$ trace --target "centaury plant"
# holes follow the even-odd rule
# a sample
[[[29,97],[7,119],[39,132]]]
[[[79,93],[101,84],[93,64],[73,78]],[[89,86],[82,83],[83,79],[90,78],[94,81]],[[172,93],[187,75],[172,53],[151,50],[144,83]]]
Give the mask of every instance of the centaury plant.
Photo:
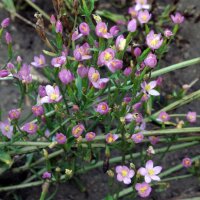
[[[51,33],[47,37],[41,13],[34,15],[37,19],[36,28],[37,32],[48,48],[38,55],[29,63],[24,63],[23,59],[12,49],[12,36],[7,30],[11,20],[7,18],[2,21],[0,30],[1,48],[5,45],[8,49],[8,57],[1,67],[0,74],[1,80],[10,80],[16,84],[20,92],[18,107],[9,111],[7,119],[0,122],[0,156],[1,166],[0,171],[2,175],[7,171],[11,171],[14,177],[16,173],[27,171],[28,176],[18,184],[0,187],[0,192],[21,189],[34,186],[43,185],[40,200],[46,199],[48,195],[48,188],[51,184],[56,185],[73,178],[80,185],[77,175],[85,173],[95,168],[101,167],[108,175],[111,187],[110,192],[105,199],[117,199],[131,193],[132,197],[148,197],[155,186],[159,186],[158,182],[171,181],[173,177],[169,178],[165,177],[185,167],[189,169],[190,175],[198,175],[200,155],[193,158],[185,157],[179,165],[168,169],[163,169],[162,160],[166,153],[199,145],[200,136],[194,133],[200,132],[200,127],[191,127],[196,121],[199,116],[194,112],[189,112],[185,114],[168,113],[174,109],[200,97],[200,90],[187,95],[188,88],[192,85],[185,85],[179,98],[159,110],[154,102],[159,102],[162,91],[162,74],[192,65],[200,62],[200,57],[164,68],[160,68],[160,61],[167,52],[170,44],[176,37],[179,27],[184,21],[184,17],[178,12],[165,16],[165,20],[161,17],[154,17],[150,4],[144,0],[136,0],[135,4],[130,8],[124,20],[115,20],[117,24],[110,26],[109,22],[94,13],[94,0],[87,1],[83,0],[66,1],[52,0],[57,14],[50,17]],[[66,4],[72,7],[73,25],[66,24],[66,17],[65,8]],[[26,102],[31,104],[30,114],[24,116],[23,111],[27,109]],[[39,71],[42,79],[32,74],[32,68]],[[188,174],[173,178],[176,179],[187,178]],[[158,143],[163,143],[159,148],[155,148]],[[131,186],[122,190],[125,185]],[[53,199],[53,193],[49,199]],[[47,60],[51,60],[50,64]]]

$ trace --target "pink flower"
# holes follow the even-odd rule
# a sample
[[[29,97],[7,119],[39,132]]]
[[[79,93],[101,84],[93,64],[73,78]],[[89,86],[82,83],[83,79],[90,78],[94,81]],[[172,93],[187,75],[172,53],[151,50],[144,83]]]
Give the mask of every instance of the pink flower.
[[[85,138],[87,141],[91,141],[95,139],[96,135],[94,132],[88,132],[87,134],[86,132]]]
[[[148,183],[144,182],[142,183],[138,183],[135,185],[135,189],[137,190],[140,197],[144,198],[149,196],[152,190],[152,189]]]
[[[127,28],[129,32],[135,32],[137,28],[137,23],[136,19],[132,19],[132,20],[128,22],[128,27]]]
[[[191,123],[195,123],[196,121],[197,116],[196,112],[188,112],[186,116],[187,120]]]
[[[130,67],[128,67],[124,69],[123,73],[125,76],[129,76],[132,72],[132,68]]]
[[[22,130],[26,132],[31,135],[35,134],[37,132],[38,128],[37,124],[30,122],[32,123],[26,123],[22,128]]]
[[[77,138],[82,134],[85,129],[84,125],[83,124],[79,124],[75,126],[74,126],[72,130],[72,135]]]
[[[164,30],[164,36],[167,38],[171,38],[169,37],[173,36],[173,34],[171,30],[167,29]]]
[[[135,6],[131,7],[129,7],[128,11],[128,15],[129,13],[133,19],[134,18],[137,17],[138,13],[135,8]]]
[[[183,159],[182,162],[183,167],[187,168],[191,167],[192,163],[192,160],[189,158],[187,157]]]
[[[84,34],[79,34],[79,32],[77,28],[73,33],[72,36],[72,41],[74,41],[82,37],[83,35]]]
[[[140,48],[138,47],[137,46],[134,50],[134,54],[136,58],[140,56],[142,52]]]
[[[107,66],[109,70],[113,73],[114,73],[118,70],[122,69],[123,65],[123,61],[118,59],[114,59],[108,63]]]
[[[71,71],[66,69],[62,69],[59,73],[58,75],[61,82],[66,85],[70,83],[74,80],[74,76],[71,72]]]
[[[9,120],[7,120],[3,122],[0,122],[0,129],[3,135],[7,137],[9,139],[11,139],[13,134],[13,126],[11,125]]]
[[[151,50],[159,49],[163,42],[163,40],[161,36],[161,34],[155,34],[153,30],[151,30],[147,36],[146,38],[146,42],[149,48],[153,49]]]
[[[178,12],[176,12],[175,15],[171,15],[171,20],[172,18],[173,23],[178,24],[180,24],[184,22],[184,16],[182,15]]]
[[[132,140],[136,143],[141,143],[143,141],[144,137],[144,136],[140,131],[139,133],[133,134],[131,137]]]
[[[85,67],[85,66],[80,64],[77,69],[77,74],[82,78],[84,78],[88,76],[88,74],[89,68]]]
[[[110,29],[110,33],[113,37],[117,35],[118,34],[120,30],[118,26],[116,25],[112,26]]]
[[[126,45],[126,40],[123,35],[119,35],[116,40],[115,45],[117,50],[119,51],[123,51]]]
[[[41,68],[45,66],[46,62],[44,55],[40,54],[42,55],[36,56],[34,58],[34,62],[31,62],[31,66],[32,65],[37,68]]]
[[[115,51],[113,49],[109,48],[107,48],[107,49],[100,53],[100,54],[98,58],[98,63],[97,61],[98,66],[102,66],[105,65],[107,66],[109,62],[113,60],[115,56]]]
[[[170,120],[170,116],[164,111],[161,111],[159,114],[157,121],[164,122],[166,122]]]
[[[156,81],[151,81],[151,82],[147,84],[146,82],[143,82],[141,85],[143,92],[153,96],[158,96],[161,94],[157,91],[153,89],[156,87],[157,83]]]
[[[5,69],[1,70],[0,71],[0,78],[2,78],[6,77],[11,73],[7,70],[3,70]]]
[[[31,69],[30,65],[24,64],[23,65],[20,70],[19,70],[17,74],[14,74],[15,77],[21,80],[22,80],[23,83],[31,83],[32,81],[32,77],[30,67]]]
[[[55,25],[54,24],[56,23],[56,19],[54,15],[51,15],[50,20],[51,24]]]
[[[8,45],[12,43],[12,38],[9,32],[6,32],[5,38],[6,42]]]
[[[81,33],[82,34],[86,36],[87,35],[89,35],[90,31],[89,25],[87,23],[83,22],[79,25],[79,29]]]
[[[11,110],[10,110],[8,114],[10,120],[11,119],[12,120],[19,119],[21,115],[21,109],[13,109]]]
[[[45,88],[46,93],[47,95],[41,98],[41,104],[48,103],[54,103],[59,102],[62,98],[62,96],[60,94],[59,87],[57,86],[54,87],[50,85],[47,85]]]
[[[146,57],[144,61],[145,65],[151,68],[154,68],[157,64],[157,58],[155,54],[151,53],[149,53],[147,57]]]
[[[155,145],[159,142],[160,138],[156,136],[151,136],[150,135],[149,140],[152,145]]]
[[[98,104],[96,110],[96,112],[100,113],[102,115],[106,115],[109,111],[109,107],[107,103],[106,102],[102,102]]]
[[[61,133],[57,133],[56,136],[56,138],[55,138],[59,145],[60,144],[65,144],[67,139],[65,135]]]
[[[117,174],[117,180],[120,182],[124,182],[124,184],[130,184],[131,182],[131,178],[134,176],[135,172],[131,169],[130,169],[126,166],[117,166],[115,170]]]
[[[144,175],[145,181],[146,183],[150,183],[152,180],[156,181],[160,181],[159,175],[158,177],[157,175],[161,172],[162,168],[163,167],[159,166],[153,167],[153,161],[151,160],[147,161],[146,164],[145,168],[143,167],[141,167],[138,171],[143,177]]]
[[[100,78],[100,74],[99,73],[95,68],[91,67],[90,66],[88,73],[88,77],[93,86],[98,89],[102,89],[105,88],[106,85],[109,80],[108,78]]]
[[[8,27],[10,23],[10,18],[6,18],[2,20],[4,21],[1,22],[1,27],[4,28]]]
[[[49,172],[44,172],[42,176],[43,179],[50,179],[51,177],[51,173]]]
[[[40,116],[44,114],[44,108],[40,105],[35,105],[37,106],[32,106],[32,111],[35,116]]]
[[[59,19],[56,23],[56,33],[61,33],[61,35],[63,31],[63,27],[62,24],[60,20]]]
[[[90,47],[88,43],[85,43],[81,46],[77,45],[75,50],[74,51],[74,57],[77,61],[81,61],[91,59],[92,57],[90,54]]]
[[[141,24],[143,24],[148,23],[151,18],[151,15],[148,10],[140,10],[138,14],[138,19]]]
[[[106,141],[109,145],[110,144],[116,141],[119,137],[117,134],[108,133],[106,136]]]
[[[60,57],[53,58],[51,61],[52,66],[57,67],[61,67],[66,61],[66,57],[64,56],[58,56]]]
[[[108,39],[113,37],[114,36],[110,33],[108,33],[108,29],[106,24],[104,22],[100,22],[98,23],[97,24],[95,30],[97,36],[99,37]]]

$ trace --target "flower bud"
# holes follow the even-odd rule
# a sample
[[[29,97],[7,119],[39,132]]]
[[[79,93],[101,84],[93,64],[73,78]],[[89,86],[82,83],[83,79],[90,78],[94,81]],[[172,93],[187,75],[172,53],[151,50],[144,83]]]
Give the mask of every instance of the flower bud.
[[[59,19],[56,23],[56,32],[62,34],[63,30],[63,28],[62,24],[60,20]]]
[[[0,70],[0,78],[8,77],[7,76],[11,73],[7,70]]]
[[[151,53],[149,53],[147,57],[146,57],[144,61],[145,65],[151,68],[154,68],[157,64],[157,58],[155,54]]]
[[[9,118],[9,119],[14,120],[15,119],[19,119],[21,115],[21,110],[19,109],[13,109],[11,110],[10,110],[8,114]]]
[[[12,42],[12,38],[9,32],[6,32],[5,39],[7,44],[11,44]]]
[[[135,32],[137,28],[137,23],[136,19],[132,19],[132,20],[128,22],[128,31],[131,32]]]
[[[1,27],[4,28],[8,27],[10,23],[10,18],[5,18],[1,23]]]
[[[107,173],[109,177],[114,177],[114,172],[112,170],[108,170]]]

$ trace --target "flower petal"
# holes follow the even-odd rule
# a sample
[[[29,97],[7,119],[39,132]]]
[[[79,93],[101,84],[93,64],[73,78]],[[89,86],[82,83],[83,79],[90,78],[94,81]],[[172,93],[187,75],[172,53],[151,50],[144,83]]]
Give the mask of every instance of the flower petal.
[[[152,160],[148,160],[145,167],[147,168],[145,169],[152,169],[153,167],[153,161]]]
[[[154,167],[154,172],[156,175],[160,173],[162,169],[162,167],[161,166],[158,166]]]
[[[153,89],[149,91],[149,94],[155,96],[159,96],[161,94],[159,92]]]

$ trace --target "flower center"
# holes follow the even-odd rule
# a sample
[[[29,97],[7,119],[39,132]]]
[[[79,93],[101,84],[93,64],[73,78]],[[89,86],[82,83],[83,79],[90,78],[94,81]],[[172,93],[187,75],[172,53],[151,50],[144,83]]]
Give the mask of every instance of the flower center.
[[[141,17],[143,21],[146,21],[147,20],[147,16],[146,15],[142,15],[142,17]]]
[[[147,92],[150,91],[151,88],[150,85],[147,84],[145,87],[145,89]]]
[[[58,97],[58,95],[54,93],[53,92],[50,96],[51,101],[52,100],[56,100]]]
[[[107,28],[105,27],[101,27],[100,29],[100,33],[105,34],[107,33]]]
[[[92,76],[92,80],[93,82],[97,82],[99,78],[99,74],[97,73],[93,73]]]
[[[110,53],[106,52],[104,57],[106,61],[110,61],[108,60],[112,59],[112,55]]]
[[[150,176],[154,175],[154,170],[153,169],[149,169],[148,172],[148,173]]]
[[[152,46],[156,46],[157,45],[159,41],[157,35],[158,34],[154,34],[153,38],[150,42],[150,43]]]
[[[122,170],[121,173],[123,177],[126,177],[128,173],[126,170]]]
[[[40,66],[41,65],[45,63],[43,61],[40,57],[39,62]]]
[[[10,128],[7,124],[4,129],[5,129],[6,133],[7,132],[11,129]]]
[[[140,192],[142,193],[146,192],[147,188],[147,186],[144,186],[140,188]]]
[[[101,105],[101,109],[104,111],[108,110],[107,109],[107,106],[105,105]]]
[[[107,140],[109,142],[107,143],[111,143],[115,141],[114,140],[113,136],[110,135]]]
[[[78,134],[81,130],[80,126],[79,128],[78,126],[74,131],[75,134]]]
[[[35,125],[31,124],[29,126],[29,131],[33,131],[34,130],[34,126]]]

